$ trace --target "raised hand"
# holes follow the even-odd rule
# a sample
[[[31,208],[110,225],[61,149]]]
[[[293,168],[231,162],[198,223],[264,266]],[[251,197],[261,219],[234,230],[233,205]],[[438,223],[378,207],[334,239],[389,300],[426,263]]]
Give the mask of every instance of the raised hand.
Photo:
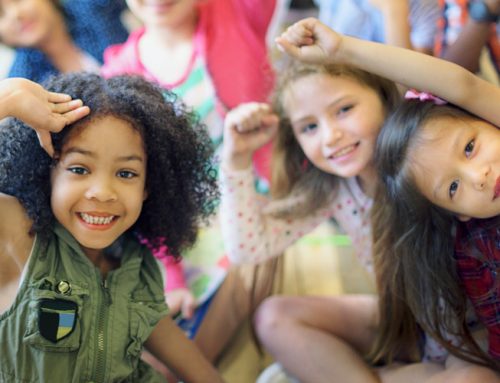
[[[279,122],[278,116],[272,112],[268,104],[255,102],[242,104],[232,110],[226,115],[224,127],[224,147],[222,157],[223,166],[229,169],[236,170],[246,169],[251,165],[253,152],[258,149],[270,141],[275,134],[277,130]]]
[[[41,145],[51,157],[53,154],[53,149],[50,134],[50,132],[59,132],[66,126],[78,120],[87,115],[90,111],[88,107],[82,105],[82,100],[72,100],[70,96],[65,94],[50,92],[46,90],[40,85],[27,79],[19,78],[11,78],[0,81],[0,119],[9,116],[16,117],[32,127],[36,132]]]
[[[169,315],[173,317],[180,312],[183,318],[187,319],[191,318],[194,312],[196,305],[196,301],[193,295],[189,289],[185,288],[180,288],[169,291],[166,295],[166,302],[169,308]]]
[[[343,37],[339,34],[328,27],[315,18],[308,18],[299,21],[292,25],[275,40],[278,46],[278,48],[292,57],[307,63],[323,64],[340,60],[339,53]]]

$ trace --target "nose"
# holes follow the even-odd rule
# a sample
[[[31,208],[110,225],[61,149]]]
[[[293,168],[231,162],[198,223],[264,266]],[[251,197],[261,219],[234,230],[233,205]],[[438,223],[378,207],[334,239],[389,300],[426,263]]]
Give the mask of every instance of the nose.
[[[467,167],[465,176],[471,184],[476,190],[482,190],[485,186],[487,182],[487,177],[490,172],[490,165],[471,165]]]
[[[93,200],[101,202],[113,202],[117,200],[117,194],[113,185],[113,181],[103,177],[104,178],[95,179],[92,183],[87,189],[85,193],[85,197],[90,200]]]
[[[343,134],[342,132],[338,127],[331,123],[325,123],[321,126],[322,132],[322,138],[323,144],[324,146],[329,147],[333,146],[342,138]]]

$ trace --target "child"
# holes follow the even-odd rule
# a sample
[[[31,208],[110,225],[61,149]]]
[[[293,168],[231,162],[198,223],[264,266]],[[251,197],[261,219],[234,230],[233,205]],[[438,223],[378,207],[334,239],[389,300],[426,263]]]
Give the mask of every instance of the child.
[[[221,169],[221,221],[227,253],[234,263],[256,263],[278,255],[296,240],[323,222],[333,217],[352,239],[360,260],[368,272],[372,273],[371,242],[369,213],[377,180],[373,160],[373,152],[377,135],[386,115],[400,99],[394,83],[352,67],[340,65],[304,65],[294,61],[280,76],[273,109],[268,104],[255,103],[245,104],[231,111],[226,118]],[[369,350],[376,324],[376,298],[368,296],[312,297],[270,297],[258,308],[255,324],[258,337],[265,347],[288,371],[304,382],[374,382],[374,374],[360,356]],[[273,158],[272,192],[276,200],[263,207],[256,200],[251,163],[252,153],[269,140],[277,129]]]
[[[243,2],[238,0],[186,0],[159,4],[155,6],[136,0],[128,0],[127,4],[134,15],[142,22],[144,26],[132,32],[126,43],[109,47],[105,52],[102,73],[106,76],[128,73],[141,75],[178,95],[181,100],[195,110],[200,118],[206,125],[218,158],[223,142],[223,118],[227,109],[232,108],[243,102],[266,100],[273,83],[273,74],[267,52],[266,33],[276,6],[276,0],[252,0]],[[241,287],[241,269],[231,269],[224,251],[218,224],[216,219],[201,229],[199,243],[188,253],[183,253],[182,262],[176,263],[164,256],[165,251],[157,252],[158,257],[165,260],[167,273],[166,299],[174,314],[180,313],[182,325],[202,349],[209,360],[215,361],[239,325],[242,318],[229,319],[228,313],[233,312],[232,293]],[[268,179],[267,161],[268,151],[266,147],[257,154],[254,161],[261,179]],[[224,291],[232,296],[228,302],[221,304],[209,299],[222,299]],[[237,301],[240,308],[245,307],[241,298]],[[205,327],[211,321],[220,325]],[[221,307],[222,311],[216,312],[215,307]]]
[[[217,373],[166,315],[161,272],[153,256],[138,242],[143,236],[164,237],[167,246],[176,252],[195,242],[197,222],[208,215],[217,193],[215,177],[210,166],[211,153],[202,127],[193,123],[193,116],[164,99],[161,91],[141,78],[119,77],[107,80],[92,74],[75,73],[54,78],[46,87],[55,93],[64,92],[80,99],[91,109],[90,115],[51,135],[54,154],[51,159],[40,146],[33,131],[16,119],[7,121],[0,132],[0,179],[2,214],[0,233],[2,248],[0,255],[2,262],[0,332],[3,346],[0,359],[0,381],[162,381],[151,368],[139,360],[143,344],[183,380],[192,382],[221,381]],[[32,118],[26,109],[14,109],[18,118]],[[31,125],[45,124],[42,117]],[[58,106],[63,113],[69,105]],[[179,136],[179,128],[187,131]]]
[[[127,36],[127,32],[119,19],[120,12],[124,9],[123,1],[97,0],[90,0],[82,2],[50,0],[25,0],[21,1],[5,0],[0,3],[0,41],[15,49],[15,56],[8,75],[10,77],[24,77],[39,82],[54,74],[83,70],[98,72],[102,59],[102,54],[105,46],[124,41]]]
[[[445,365],[437,369],[433,381],[455,381],[456,374],[467,373],[467,381],[500,382],[497,374],[469,362],[479,363],[499,371],[498,308],[495,261],[498,257],[498,217],[500,206],[496,203],[499,187],[499,176],[496,170],[500,140],[498,107],[500,90],[456,65],[409,51],[341,36],[312,18],[295,24],[278,41],[282,48],[295,57],[312,62],[347,62],[410,86],[430,91],[477,115],[473,116],[453,106],[442,106],[443,102],[428,94],[409,94],[419,99],[405,102],[389,120],[379,135],[376,156],[383,183],[377,199],[379,203],[374,215],[374,247],[381,300],[381,331],[374,353],[376,359],[391,360],[401,351],[401,347],[415,341],[419,336],[417,323],[437,339],[441,346],[462,359],[457,365],[457,358],[448,357]],[[478,317],[488,331],[489,355],[483,351],[472,335],[481,340],[480,334],[471,334],[474,329],[466,316],[466,295],[471,301]],[[457,223],[457,234],[454,245],[451,229],[453,215],[467,224]],[[434,362],[444,362],[446,355],[434,356]]]

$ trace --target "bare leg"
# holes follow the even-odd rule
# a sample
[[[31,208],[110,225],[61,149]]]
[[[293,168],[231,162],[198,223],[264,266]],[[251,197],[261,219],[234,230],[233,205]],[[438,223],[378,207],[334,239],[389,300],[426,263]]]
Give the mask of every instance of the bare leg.
[[[259,266],[257,275],[255,266],[239,267],[231,269],[214,297],[194,339],[201,351],[210,362],[215,363],[233,338],[235,333],[249,316],[252,309],[258,305],[271,291],[272,285],[265,283],[272,280],[273,270],[267,269],[268,265]]]
[[[380,381],[377,375],[364,361],[361,355],[369,350],[374,339],[378,317],[377,300],[375,296],[365,295],[347,295],[334,297],[295,297],[277,296],[266,299],[256,313],[255,324],[258,337],[265,347],[286,369],[304,383],[311,382],[318,383],[345,382],[376,383]]]

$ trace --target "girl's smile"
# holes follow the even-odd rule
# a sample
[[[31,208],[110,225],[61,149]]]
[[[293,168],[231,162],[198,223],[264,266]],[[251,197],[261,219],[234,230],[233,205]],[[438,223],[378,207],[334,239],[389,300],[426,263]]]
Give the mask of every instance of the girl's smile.
[[[304,153],[314,166],[326,172],[341,177],[359,177],[361,184],[373,183],[373,156],[376,139],[385,116],[383,105],[377,93],[372,89],[346,76],[335,76],[317,73],[298,78],[288,86],[284,98],[284,105],[290,120],[294,134]]]
[[[146,157],[141,136],[128,122],[111,116],[105,116],[90,120],[86,125],[77,127],[70,133],[62,149],[60,158],[52,173],[52,191],[51,202],[55,217],[76,239],[85,251],[89,249],[100,250],[108,246],[135,223],[139,217],[145,197]]]

